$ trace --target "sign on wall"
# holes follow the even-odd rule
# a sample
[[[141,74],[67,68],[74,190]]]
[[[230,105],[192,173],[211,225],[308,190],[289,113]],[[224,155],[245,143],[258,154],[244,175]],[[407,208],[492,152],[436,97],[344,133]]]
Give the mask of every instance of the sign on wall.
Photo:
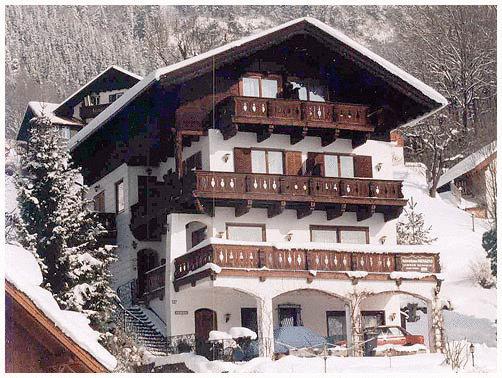
[[[410,271],[430,273],[434,271],[434,256],[401,256],[401,271]]]
[[[175,315],[188,315],[188,311],[175,311]]]

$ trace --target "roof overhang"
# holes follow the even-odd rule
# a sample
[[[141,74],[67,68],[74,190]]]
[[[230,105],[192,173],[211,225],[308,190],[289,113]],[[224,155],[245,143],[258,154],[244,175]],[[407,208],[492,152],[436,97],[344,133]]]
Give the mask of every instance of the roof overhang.
[[[159,81],[170,84],[176,84],[190,76],[196,76],[257,50],[265,44],[278,43],[289,38],[293,35],[303,33],[315,34],[327,42],[336,44],[346,55],[368,70],[385,74],[390,84],[428,104],[429,111],[409,122],[417,122],[446,106],[448,102],[444,97],[432,88],[395,65],[381,57],[339,31],[313,18],[306,17],[291,21],[257,34],[238,40],[183,61],[154,71],[130,89],[121,97],[95,118],[69,141],[70,150],[74,149],[98,130],[135,99]]]

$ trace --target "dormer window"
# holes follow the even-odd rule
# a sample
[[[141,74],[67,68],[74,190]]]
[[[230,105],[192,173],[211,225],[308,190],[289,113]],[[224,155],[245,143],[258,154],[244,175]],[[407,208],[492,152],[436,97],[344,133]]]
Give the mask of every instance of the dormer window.
[[[254,97],[271,98],[277,98],[279,90],[279,78],[271,75],[267,76],[259,75],[250,75],[242,78],[241,87],[241,94],[244,96]]]
[[[86,106],[90,106],[99,105],[100,103],[100,98],[99,94],[95,93],[91,93],[91,94],[85,97],[84,100],[84,105]]]

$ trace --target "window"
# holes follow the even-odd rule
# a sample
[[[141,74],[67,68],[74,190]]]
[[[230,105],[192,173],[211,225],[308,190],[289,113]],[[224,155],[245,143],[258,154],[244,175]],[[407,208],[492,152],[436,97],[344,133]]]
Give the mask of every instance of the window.
[[[326,226],[327,227],[317,226],[311,226],[311,242],[328,243],[338,243],[338,230],[336,227],[332,227]]]
[[[236,224],[226,223],[227,240],[245,241],[258,242],[262,242],[266,241],[266,236],[265,225],[259,224]]]
[[[385,325],[385,312],[383,311],[361,311],[361,314],[363,323],[363,327],[364,329],[378,327],[378,326]]]
[[[347,178],[350,177],[354,177],[354,161],[353,156],[347,155],[331,155],[327,154],[324,156],[325,172],[325,177],[343,177]]]
[[[255,97],[270,98],[277,98],[279,85],[279,80],[271,77],[264,78],[258,75],[256,76],[242,77],[242,95],[245,96]]]
[[[115,188],[116,208],[116,213],[120,213],[120,212],[124,211],[125,207],[124,185],[124,184],[123,180],[121,180],[115,184]]]
[[[199,244],[206,239],[207,235],[207,226],[203,226],[205,227],[199,229],[192,232],[192,238],[191,243],[192,241],[191,248],[192,248]]]
[[[294,326],[301,326],[303,325],[301,317],[301,306],[292,304],[292,305],[278,305],[279,321],[279,327]]]
[[[313,225],[310,226],[311,242],[328,243],[337,243],[360,244],[369,244],[369,229],[366,227],[338,226],[319,226]]]
[[[283,151],[257,150],[251,150],[251,163],[252,173],[260,173],[279,174],[283,174]]]
[[[359,229],[341,228],[339,231],[339,237],[340,243],[351,244],[368,244],[368,229]]]
[[[121,92],[113,94],[111,94],[109,96],[109,103],[111,103],[118,99],[118,98],[122,96],[123,93]]]
[[[253,307],[249,308],[241,308],[241,326],[249,329],[257,333],[258,333],[257,318],[257,308]]]
[[[102,191],[94,197],[94,211],[99,212],[105,212],[105,193],[106,192]]]
[[[72,137],[71,130],[69,127],[61,127],[60,129],[60,133],[61,137],[67,140],[68,140]]]
[[[327,325],[327,334],[329,343],[334,344],[341,341],[345,341],[347,339],[346,322],[346,315],[345,311],[326,311]]]
[[[287,87],[291,93],[285,93],[285,98],[298,99],[304,101],[325,102],[327,99],[327,92],[326,87],[320,84],[317,80],[307,79],[289,78]]]

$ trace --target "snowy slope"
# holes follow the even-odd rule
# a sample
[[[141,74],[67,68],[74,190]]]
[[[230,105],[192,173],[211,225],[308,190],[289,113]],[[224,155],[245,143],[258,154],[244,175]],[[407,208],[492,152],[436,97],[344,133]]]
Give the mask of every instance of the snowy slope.
[[[445,280],[441,288],[442,297],[451,302],[456,313],[480,319],[485,318],[491,321],[496,320],[496,289],[484,289],[468,280],[469,265],[471,261],[486,258],[486,253],[482,247],[481,242],[483,233],[488,230],[489,226],[484,220],[475,219],[475,232],[472,231],[472,220],[471,215],[457,208],[450,202],[439,198],[430,198],[428,194],[426,181],[422,166],[410,164],[395,171],[395,178],[404,180],[403,191],[406,198],[413,198],[417,204],[417,210],[424,214],[426,225],[431,225],[433,235],[439,239],[433,244],[440,251],[440,259]]]

